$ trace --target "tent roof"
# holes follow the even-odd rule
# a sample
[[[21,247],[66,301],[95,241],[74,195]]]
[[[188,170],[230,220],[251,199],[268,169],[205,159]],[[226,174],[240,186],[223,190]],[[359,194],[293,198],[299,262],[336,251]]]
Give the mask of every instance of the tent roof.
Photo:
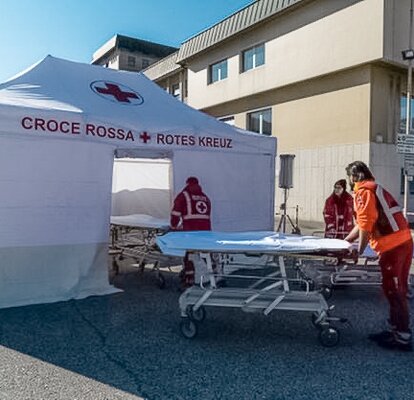
[[[0,85],[0,134],[23,134],[75,140],[93,140],[112,145],[119,149],[128,149],[169,152],[175,149],[181,149],[259,152],[275,155],[276,141],[274,137],[267,137],[238,129],[221,122],[182,103],[167,93],[141,73],[119,71],[82,63],[73,62],[49,56],[10,80]]]

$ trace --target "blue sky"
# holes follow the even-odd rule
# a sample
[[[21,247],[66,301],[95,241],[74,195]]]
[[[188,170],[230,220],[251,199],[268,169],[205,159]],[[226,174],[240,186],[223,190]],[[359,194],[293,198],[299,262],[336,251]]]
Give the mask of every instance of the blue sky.
[[[0,82],[4,81],[49,54],[70,60],[89,63],[95,50],[117,33],[178,47],[180,43],[243,7],[250,4],[253,0],[0,0]]]

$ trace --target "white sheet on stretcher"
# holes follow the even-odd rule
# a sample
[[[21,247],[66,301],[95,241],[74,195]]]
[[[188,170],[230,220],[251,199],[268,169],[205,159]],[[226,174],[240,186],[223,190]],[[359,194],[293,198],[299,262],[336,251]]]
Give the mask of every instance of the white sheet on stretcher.
[[[180,256],[184,256],[187,251],[224,252],[229,253],[233,252],[254,253],[304,253],[308,254],[326,252],[338,252],[349,251],[352,245],[343,240],[322,238],[311,236],[305,236],[285,234],[269,231],[231,232],[193,231],[195,232],[171,232],[165,235],[157,237],[156,241],[162,252],[169,255]]]
[[[132,227],[141,228],[145,228],[143,229],[150,228],[164,230],[169,230],[169,221],[167,220],[160,219],[144,214],[130,214],[132,215],[118,216],[111,216],[110,221],[111,224],[115,225]]]

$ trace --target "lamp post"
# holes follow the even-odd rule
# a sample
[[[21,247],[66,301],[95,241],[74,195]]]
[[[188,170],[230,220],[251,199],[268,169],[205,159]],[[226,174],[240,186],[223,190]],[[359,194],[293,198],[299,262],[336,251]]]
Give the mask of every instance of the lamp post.
[[[408,62],[407,90],[406,111],[406,135],[410,134],[411,126],[411,103],[412,81],[412,61],[414,58],[414,51],[412,47],[412,41],[413,19],[413,0],[410,0],[410,10],[409,33],[409,49],[402,51],[402,56],[403,60],[407,60]],[[404,171],[404,214],[407,218],[408,202],[408,194],[409,188],[407,171]]]

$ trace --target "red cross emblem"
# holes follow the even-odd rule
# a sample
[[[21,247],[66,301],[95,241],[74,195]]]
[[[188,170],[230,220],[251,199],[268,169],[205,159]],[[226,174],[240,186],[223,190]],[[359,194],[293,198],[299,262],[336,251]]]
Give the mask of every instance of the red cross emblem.
[[[139,105],[143,103],[143,98],[136,92],[132,89],[124,85],[112,82],[104,81],[96,81],[92,82],[90,86],[93,91],[101,97],[105,99],[113,102],[131,105]]]
[[[198,213],[203,214],[205,214],[207,211],[207,206],[205,202],[203,201],[197,201],[195,205],[195,207]]]
[[[140,137],[141,140],[146,144],[148,140],[151,140],[151,136],[146,133],[148,132],[142,132],[139,137]]]

